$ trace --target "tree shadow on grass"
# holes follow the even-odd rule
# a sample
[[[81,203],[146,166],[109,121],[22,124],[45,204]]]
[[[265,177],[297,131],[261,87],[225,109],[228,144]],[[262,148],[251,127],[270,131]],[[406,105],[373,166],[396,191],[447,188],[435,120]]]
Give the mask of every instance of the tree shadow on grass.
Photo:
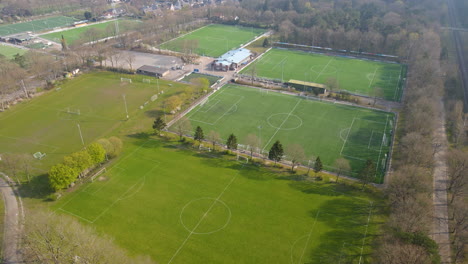
[[[361,251],[364,241],[364,247],[368,247],[371,241],[371,237],[374,229],[372,219],[368,229],[368,233],[366,235],[366,227],[369,215],[370,203],[364,200],[353,198],[339,198],[326,201],[317,209],[310,212],[310,216],[314,218],[318,215],[317,220],[325,224],[332,229],[332,230],[321,235],[319,241],[319,245],[314,245],[309,257],[313,263],[354,263],[361,255]],[[363,253],[367,254],[365,249]],[[364,235],[367,238],[364,240]]]
[[[154,109],[146,111],[144,113],[147,117],[154,118],[160,117],[164,116],[164,112],[163,110],[159,110]]]
[[[27,182],[20,185],[18,189],[21,196],[21,197],[26,198],[42,199],[46,199],[48,195],[49,195],[55,192],[50,188],[47,174],[41,174],[37,176],[32,178],[30,182]]]

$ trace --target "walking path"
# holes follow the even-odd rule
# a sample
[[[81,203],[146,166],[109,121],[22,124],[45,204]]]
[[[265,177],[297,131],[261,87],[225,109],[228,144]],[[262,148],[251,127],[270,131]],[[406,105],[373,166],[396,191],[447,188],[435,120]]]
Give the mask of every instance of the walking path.
[[[19,206],[17,201],[15,192],[11,186],[15,183],[7,177],[8,176],[0,172],[0,191],[3,196],[5,204],[5,215],[4,228],[3,247],[2,245],[4,262],[6,264],[21,263],[21,259],[18,246],[19,242],[20,232],[20,213]]]
[[[432,237],[439,246],[439,253],[441,257],[441,263],[445,263],[447,264],[451,263],[451,257],[448,214],[447,195],[447,169],[446,156],[448,145],[445,128],[445,115],[443,103],[440,101],[440,109],[441,115],[437,117],[439,119],[438,126],[434,133],[434,145],[441,145],[440,149],[434,156],[434,161],[435,165],[433,179],[433,186],[434,190],[433,197],[434,212],[433,219],[433,228]]]

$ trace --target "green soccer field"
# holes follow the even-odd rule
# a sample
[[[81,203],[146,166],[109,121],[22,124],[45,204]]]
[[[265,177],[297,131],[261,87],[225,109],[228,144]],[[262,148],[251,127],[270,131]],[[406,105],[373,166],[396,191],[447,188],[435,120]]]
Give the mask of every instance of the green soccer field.
[[[340,90],[344,90],[354,94],[369,96],[375,96],[375,88],[378,87],[383,90],[383,94],[377,94],[378,97],[382,97],[388,100],[399,101],[403,91],[404,80],[406,73],[406,67],[400,64],[380,62],[360,59],[356,59],[296,51],[281,49],[272,49],[258,60],[242,70],[241,74],[251,75],[253,67],[255,67],[255,75],[261,77],[280,80],[286,82],[291,79],[317,83],[326,84],[328,78],[334,78],[338,81]]]
[[[191,32],[178,38],[172,40],[161,45],[161,49],[167,49],[179,52],[183,52],[189,50],[191,44],[186,41],[193,40],[197,41],[194,45],[195,49],[193,52],[203,56],[218,57],[223,54],[232,49],[238,48],[243,44],[247,43],[265,32],[265,30],[251,27],[231,26],[215,24],[212,24]]]
[[[107,22],[91,24],[91,25],[74,28],[63,31],[57,32],[41,35],[41,37],[55,42],[60,43],[62,34],[70,46],[80,39],[83,39],[83,34],[87,31],[93,28],[97,30],[99,34],[97,39],[100,39],[112,36],[115,34],[115,21],[108,21]],[[118,20],[119,32],[122,33],[132,29],[140,22],[129,20]]]
[[[10,46],[6,45],[1,45],[0,43],[0,54],[4,56],[8,59],[13,59],[14,55],[18,54],[23,55],[27,50]]]
[[[101,72],[82,75],[61,85],[59,89],[50,92],[25,103],[14,106],[10,109],[0,114],[0,153],[22,153],[31,155],[36,152],[46,153],[47,157],[37,162],[36,167],[46,170],[61,160],[63,156],[82,148],[78,127],[79,123],[85,144],[88,144],[114,131],[128,122],[133,122],[133,118],[138,116],[139,122],[145,126],[149,127],[153,119],[150,115],[146,116],[146,111],[152,109],[165,98],[181,91],[187,85],[159,80],[160,89],[165,91],[164,96],[154,102],[150,100],[151,96],[157,93],[156,85],[141,82],[142,76],[123,76],[134,79],[132,83],[121,83],[120,74]],[[126,121],[126,113],[123,97],[125,93],[130,120]]]
[[[376,183],[383,183],[384,165],[389,149],[394,116],[390,113],[362,108],[305,99],[300,97],[272,92],[267,92],[258,89],[231,85],[223,88],[210,97],[208,101],[188,113],[186,117],[190,120],[192,127],[201,126],[207,136],[212,129],[220,134],[224,143],[230,133],[237,135],[239,144],[244,144],[248,134],[254,134],[261,139],[261,151],[268,151],[273,143],[278,139],[285,146],[296,143],[302,146],[306,154],[306,159],[300,162],[306,166],[308,161],[320,156],[326,170],[335,171],[333,165],[336,159],[343,157],[349,160],[352,168],[351,176],[358,177],[357,173],[362,169],[367,159],[373,160],[376,165]],[[176,131],[175,125],[170,128]],[[188,135],[193,132],[187,131]]]
[[[373,238],[379,233],[378,223],[383,220],[381,210],[372,193],[363,192],[353,187],[324,182],[296,181],[286,174],[282,176],[253,165],[242,165],[236,161],[216,158],[181,147],[179,142],[167,142],[127,138],[124,153],[97,181],[87,183],[70,195],[64,197],[52,206],[59,212],[71,215],[101,232],[114,238],[116,243],[135,254],[148,255],[158,263],[339,263],[371,263]]]
[[[190,74],[184,77],[181,81],[189,82],[193,79],[200,78],[204,78],[208,80],[210,84],[210,86],[216,83],[216,82],[222,78],[222,77],[215,76],[211,75],[196,73],[190,73]]]
[[[8,24],[6,25],[0,26],[0,36],[3,36],[20,33],[29,31],[36,32],[52,29],[58,27],[62,27],[69,26],[77,20],[70,17],[60,16],[52,17],[41,19],[31,21],[12,24]]]

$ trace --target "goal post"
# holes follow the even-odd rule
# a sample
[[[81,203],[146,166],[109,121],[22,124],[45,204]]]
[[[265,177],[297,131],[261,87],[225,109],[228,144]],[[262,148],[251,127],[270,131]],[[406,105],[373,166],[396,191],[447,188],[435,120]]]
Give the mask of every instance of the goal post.
[[[237,154],[237,156],[236,160],[242,163],[247,163],[249,162],[249,158],[242,155]]]
[[[121,82],[124,83],[122,82],[132,83],[132,79],[126,78],[121,77]]]
[[[106,167],[103,168],[90,177],[90,181],[92,182],[96,179],[95,178],[101,175],[106,172],[107,172]]]
[[[151,80],[149,79],[143,78],[142,81],[144,83],[151,83]]]

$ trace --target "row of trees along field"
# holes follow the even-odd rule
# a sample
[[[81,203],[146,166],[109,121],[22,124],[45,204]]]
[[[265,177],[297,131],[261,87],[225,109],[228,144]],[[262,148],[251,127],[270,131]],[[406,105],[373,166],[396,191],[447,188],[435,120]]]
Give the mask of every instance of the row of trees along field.
[[[319,156],[315,157],[310,157],[306,165],[302,163],[307,159],[303,147],[298,144],[292,144],[284,147],[278,139],[271,147],[268,153],[268,159],[274,162],[274,167],[287,156],[287,161],[291,166],[291,172],[295,173],[295,168],[301,165],[306,166],[307,164],[308,169],[306,174],[309,175],[311,167],[316,174],[323,170],[323,165]],[[217,145],[226,146],[228,151],[238,149],[238,143],[237,138],[234,134],[230,134],[225,143],[223,143],[219,133],[212,130],[206,135],[201,127],[197,126],[193,133],[193,139],[198,142],[198,147],[201,149],[205,141],[211,143],[209,150],[215,150]],[[247,147],[246,151],[250,154],[250,161],[256,156],[265,159],[265,155],[259,154],[257,150],[261,148],[260,141],[256,134],[249,134],[244,141]],[[374,181],[375,175],[375,163],[371,160],[367,160],[365,166],[359,174],[359,177],[362,183],[362,187]],[[184,135],[193,129],[188,118],[183,117],[174,125],[180,141],[184,141]],[[340,176],[351,172],[351,168],[348,160],[343,158],[338,158],[333,165],[337,168],[336,178],[335,182],[338,182]],[[157,135],[161,135],[161,133],[167,126],[162,117],[159,117],[155,119],[152,127]],[[314,162],[309,161],[314,160]]]
[[[97,142],[89,145],[84,149],[64,157],[63,162],[52,166],[49,171],[48,176],[50,186],[54,191],[58,191],[67,188],[77,181],[78,178],[84,178],[92,170],[104,162],[106,159],[116,157],[121,152],[122,146],[122,141],[116,137],[112,137],[108,139],[101,139]]]

